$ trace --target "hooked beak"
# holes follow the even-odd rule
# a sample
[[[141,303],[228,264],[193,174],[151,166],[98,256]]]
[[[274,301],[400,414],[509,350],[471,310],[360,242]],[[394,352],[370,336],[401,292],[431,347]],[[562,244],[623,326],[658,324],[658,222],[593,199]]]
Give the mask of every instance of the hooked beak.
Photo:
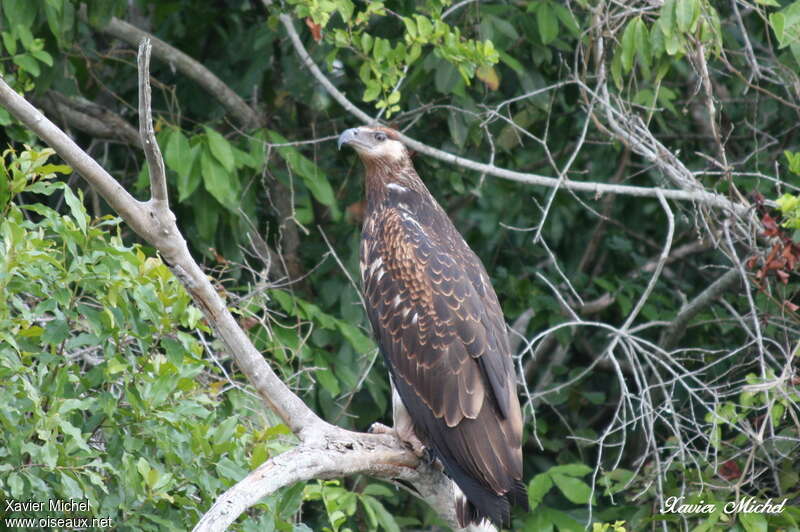
[[[350,128],[341,133],[339,137],[337,143],[339,151],[343,145],[348,145],[357,140],[358,134],[358,128]]]

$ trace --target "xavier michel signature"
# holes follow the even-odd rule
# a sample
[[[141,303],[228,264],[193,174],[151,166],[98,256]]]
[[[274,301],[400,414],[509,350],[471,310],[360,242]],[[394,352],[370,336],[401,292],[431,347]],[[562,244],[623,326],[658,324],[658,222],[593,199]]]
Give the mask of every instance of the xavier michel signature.
[[[773,514],[779,514],[783,512],[788,499],[783,499],[780,503],[774,502],[771,497],[765,501],[758,501],[753,497],[745,497],[739,500],[725,503],[722,509],[725,514],[744,513]],[[710,514],[716,511],[719,503],[707,503],[702,500],[696,503],[684,503],[685,497],[679,497],[673,496],[666,499],[661,509],[660,513],[689,514]]]

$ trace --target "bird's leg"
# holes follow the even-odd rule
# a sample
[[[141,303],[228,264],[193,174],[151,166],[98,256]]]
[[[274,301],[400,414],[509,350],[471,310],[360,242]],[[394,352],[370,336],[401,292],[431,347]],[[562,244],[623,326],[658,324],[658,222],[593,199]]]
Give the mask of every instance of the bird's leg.
[[[394,427],[389,427],[380,423],[373,423],[370,428],[370,432],[380,434],[394,434],[403,442],[408,445],[417,457],[423,458],[426,454],[426,449],[424,445],[417,436],[414,427],[413,422],[392,383],[392,402],[394,423]]]

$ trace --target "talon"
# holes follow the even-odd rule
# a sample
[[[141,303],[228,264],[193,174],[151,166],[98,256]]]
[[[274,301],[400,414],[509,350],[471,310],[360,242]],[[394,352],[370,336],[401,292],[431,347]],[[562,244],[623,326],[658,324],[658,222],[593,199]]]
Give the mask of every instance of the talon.
[[[378,422],[374,422],[368,430],[369,433],[376,434],[393,434],[395,433],[394,429],[383,424]]]
[[[426,464],[429,466],[433,465],[436,461],[436,457],[432,449],[428,448],[424,448],[423,450],[424,454],[423,458]]]

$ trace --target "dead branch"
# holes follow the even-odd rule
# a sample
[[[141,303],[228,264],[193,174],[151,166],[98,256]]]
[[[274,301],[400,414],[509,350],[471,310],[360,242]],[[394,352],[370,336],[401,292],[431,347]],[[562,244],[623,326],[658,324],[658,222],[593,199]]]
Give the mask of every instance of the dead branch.
[[[247,130],[254,129],[262,125],[263,117],[246,103],[243,99],[216,75],[198,61],[158,38],[116,17],[112,17],[107,25],[96,28],[100,31],[125,42],[135,47],[145,38],[150,39],[153,47],[153,55],[160,60],[168,63],[184,75],[194,81],[221,103],[232,116]],[[81,6],[79,13],[84,21],[88,21],[85,6]]]

